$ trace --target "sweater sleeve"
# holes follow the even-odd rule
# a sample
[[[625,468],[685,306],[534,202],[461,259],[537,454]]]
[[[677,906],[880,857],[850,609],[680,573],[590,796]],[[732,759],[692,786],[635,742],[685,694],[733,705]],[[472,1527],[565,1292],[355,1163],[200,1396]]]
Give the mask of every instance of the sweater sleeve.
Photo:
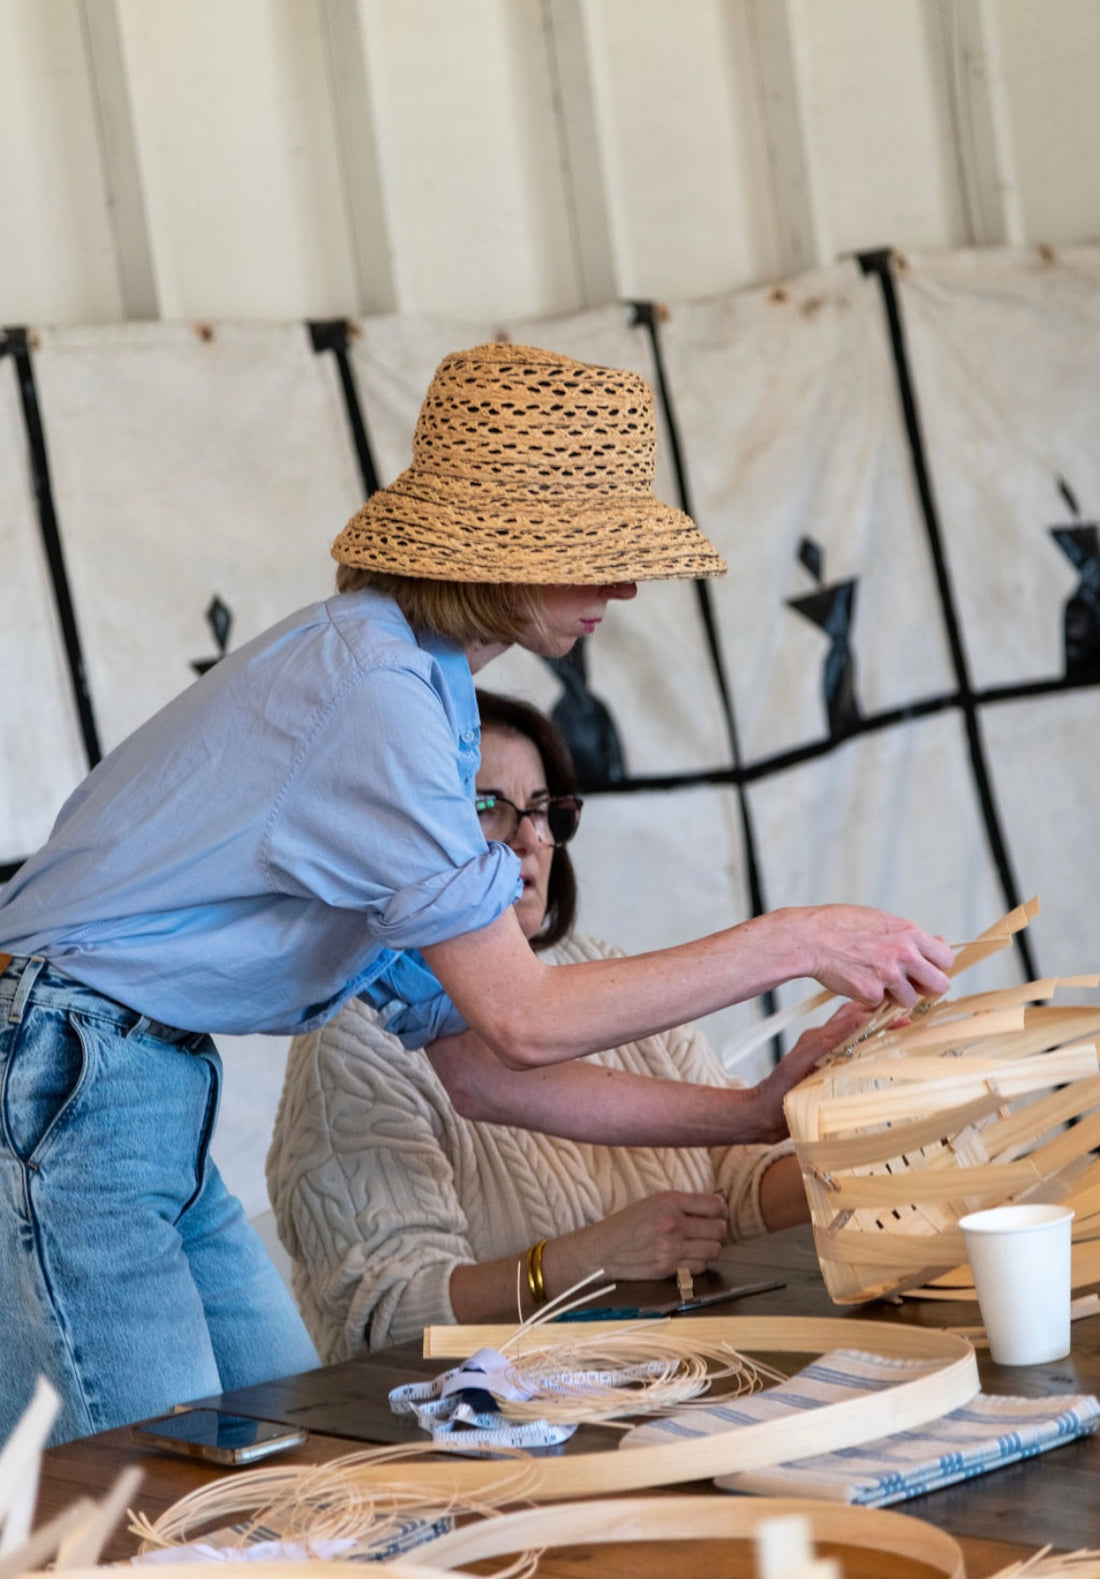
[[[760,1183],[771,1164],[794,1150],[792,1141],[770,1146],[736,1144],[707,1150],[663,1148],[630,1151],[647,1192],[663,1188],[712,1189],[723,1194],[729,1202],[730,1236],[735,1242],[767,1233],[760,1206]],[[728,1077],[704,1033],[691,1022],[596,1057],[600,1061],[641,1074],[710,1086],[739,1087],[742,1083]],[[623,950],[596,938],[573,934],[554,950],[556,962],[567,963],[623,956]],[[595,1156],[607,1148],[593,1148]]]
[[[450,1275],[456,1264],[472,1262],[467,1220],[455,1190],[453,1172],[444,1141],[451,1117],[441,1109],[423,1062],[382,1029],[367,1006],[353,1002],[323,1028],[294,1041],[268,1165],[268,1186],[282,1241],[292,1259],[295,1296],[323,1360],[331,1362],[417,1337],[426,1324],[454,1322],[449,1296]]]

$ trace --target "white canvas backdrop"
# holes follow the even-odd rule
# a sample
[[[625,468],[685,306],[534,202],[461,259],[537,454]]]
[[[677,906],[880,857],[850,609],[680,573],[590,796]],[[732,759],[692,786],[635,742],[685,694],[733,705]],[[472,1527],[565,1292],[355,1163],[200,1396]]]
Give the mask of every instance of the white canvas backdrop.
[[[985,710],[983,720],[997,793],[1017,876],[1023,891],[1039,893],[1043,912],[1031,929],[1038,970],[1049,973],[1095,972],[1100,966],[1100,928],[1096,899],[1100,873],[1100,696],[1096,688],[1007,703]]]
[[[576,843],[575,863],[581,895],[580,926],[634,952],[663,947],[738,923],[749,913],[744,889],[741,829],[735,794],[727,787],[700,785],[673,792],[611,793],[588,797]],[[699,1020],[717,1047],[753,1017],[751,1006],[739,1006]]]
[[[1057,487],[1062,478],[1076,496],[1084,518],[1095,521],[1100,510],[1100,249],[1077,248],[1054,254],[1036,249],[911,256],[897,281],[946,548],[974,685],[979,689],[1062,674],[1062,607],[1079,578],[1050,535],[1050,526],[1073,524],[1077,518]]]
[[[821,631],[787,605],[787,599],[815,591],[815,580],[797,559],[804,536],[822,546],[826,585],[858,576],[853,630],[861,711],[871,714],[951,689],[950,669],[898,405],[879,288],[851,262],[801,276],[780,286],[671,308],[662,336],[698,522],[726,554],[732,573],[714,586],[714,599],[728,661],[745,759],[751,762],[820,738],[827,732],[819,678],[828,642]]]
[[[829,637],[787,601],[855,580],[849,639],[857,715],[866,721],[955,691],[949,650],[899,402],[879,283],[851,262],[813,272],[783,285],[672,308],[662,336],[697,519],[727,557],[732,573],[714,586],[713,596],[729,672],[746,767],[825,740],[830,732],[822,683]],[[894,722],[755,782],[749,792],[767,906],[842,901],[874,904],[911,916],[956,941],[973,935],[1004,907],[983,832],[962,729],[956,716],[918,723]],[[811,539],[821,556],[812,573],[799,558],[803,539]],[[1012,958],[986,968],[986,983],[1014,975]]]
[[[915,916],[956,944],[977,935],[1005,909],[987,849],[958,713],[949,711],[880,733],[853,738],[826,757],[807,761],[751,788],[751,800],[765,868],[764,877],[769,907],[823,900],[875,904],[903,915]],[[1014,953],[1006,952],[967,973],[966,990],[1006,984],[1020,978]]]
[[[363,493],[331,353],[314,354],[305,325],[215,325],[209,338],[184,325],[42,332],[35,360],[63,536],[101,731],[108,745],[191,678],[193,661],[215,653],[203,611],[216,591],[235,613],[232,646],[331,584],[328,542]],[[697,515],[731,562],[731,576],[711,585],[746,763],[822,743],[828,731],[820,677],[828,639],[787,604],[816,585],[797,553],[805,536],[822,551],[821,583],[858,579],[851,641],[862,717],[952,693],[954,679],[903,432],[878,285],[845,264],[775,288],[673,307],[660,332]],[[1096,513],[1095,337],[1098,255],[1088,251],[1044,272],[1010,254],[914,261],[900,286],[931,465],[970,656],[980,683],[1019,683],[1060,674],[1060,612],[1077,579],[1047,530],[1073,518],[1049,476],[1056,470],[1073,488],[1083,520]],[[961,940],[1002,908],[956,709],[868,733],[753,782],[748,792],[767,900],[773,905],[843,898],[887,905]],[[577,849],[584,926],[634,950],[673,942],[748,915],[744,844],[735,789],[701,784],[683,789],[591,795]],[[1088,969],[1100,952],[1089,901],[1097,812],[1093,689],[985,706],[980,726],[1021,887],[1041,891],[1047,913],[1037,937],[1046,969]],[[6,560],[0,642],[15,683],[2,702],[7,790],[0,800],[0,848],[17,857],[45,831],[44,799],[60,800],[82,772],[80,746],[32,504],[14,381],[0,376],[0,496]],[[589,649],[589,685],[614,713],[631,775],[705,772],[729,766],[727,731],[692,586],[646,586],[634,603],[616,606]],[[385,482],[407,463],[418,402],[442,353],[495,335],[492,325],[391,318],[353,324],[350,356],[377,468]],[[261,1170],[281,1070],[280,1047],[252,1037],[226,1049],[229,1075],[217,1150],[228,1178],[254,1212],[264,1205]],[[511,336],[654,376],[650,339],[626,307],[507,327]],[[538,659],[512,654],[484,671],[484,682],[552,706],[561,683]],[[963,441],[974,410],[998,440]],[[675,500],[666,433],[658,490]],[[1007,607],[1023,620],[1016,645],[1003,640]],[[1026,344],[1027,383],[1007,346]]]
[[[1091,528],[1094,545],[1100,507],[1100,248],[1042,249],[911,256],[899,274],[899,287],[948,567],[975,691],[1057,682],[1065,673],[1064,609],[1082,578],[1050,534],[1053,527]],[[1022,891],[1040,891],[1044,915],[1032,930],[1037,957],[1045,971],[1093,969],[1100,956],[1100,929],[1094,901],[1100,840],[1100,691],[1094,686],[981,705],[981,722],[1010,852]]]
[[[0,572],[0,672],[7,678],[0,690],[0,863],[15,862],[45,840],[57,808],[85,771],[87,765],[35,507],[13,357],[0,360]]]
[[[359,503],[362,490],[330,356],[314,354],[305,326],[296,324],[132,325],[40,331],[35,369],[73,595],[86,653],[90,687],[105,751],[195,678],[194,662],[217,655],[204,613],[216,593],[233,612],[232,645],[238,646],[299,605],[330,594],[333,568],[326,552],[334,531]]]

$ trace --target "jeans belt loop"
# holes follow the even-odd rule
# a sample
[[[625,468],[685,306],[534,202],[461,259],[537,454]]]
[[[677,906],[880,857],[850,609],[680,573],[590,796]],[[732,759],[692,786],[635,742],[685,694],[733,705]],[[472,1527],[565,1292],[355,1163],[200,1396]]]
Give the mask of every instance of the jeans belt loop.
[[[21,1021],[26,1004],[38,976],[47,963],[43,957],[31,957],[23,969],[18,986],[10,1007],[8,1017],[9,1023],[17,1024]]]

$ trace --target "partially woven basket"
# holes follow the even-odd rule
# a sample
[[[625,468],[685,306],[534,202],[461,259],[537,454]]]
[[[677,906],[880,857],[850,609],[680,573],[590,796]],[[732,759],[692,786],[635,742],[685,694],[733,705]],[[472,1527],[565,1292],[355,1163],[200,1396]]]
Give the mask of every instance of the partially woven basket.
[[[915,1288],[952,1271],[940,1293],[973,1294],[959,1218],[972,1211],[1013,1201],[1060,1202],[1074,1207],[1074,1287],[1100,1280],[1100,1162],[1090,1155],[1100,1144],[1100,1006],[1050,1004],[1057,987],[1096,987],[1098,977],[1050,979],[960,999],[926,1000],[916,1007],[910,1025],[895,1029],[887,1023],[897,1010],[879,1011],[855,1043],[839,1051],[786,1096],[785,1111],[802,1170],[824,1282],[835,1303],[851,1304]],[[1005,947],[1039,910],[1032,899],[958,952],[952,975]]]

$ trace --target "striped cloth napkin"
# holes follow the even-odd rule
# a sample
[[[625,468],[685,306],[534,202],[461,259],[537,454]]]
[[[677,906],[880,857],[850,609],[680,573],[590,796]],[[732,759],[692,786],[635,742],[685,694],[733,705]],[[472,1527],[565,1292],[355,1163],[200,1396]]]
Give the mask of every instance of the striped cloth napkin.
[[[899,1502],[1037,1454],[1098,1428],[1100,1401],[1087,1395],[1022,1398],[978,1393],[968,1404],[926,1425],[852,1447],[777,1466],[719,1477],[714,1483],[722,1489],[765,1495],[822,1498],[873,1507]],[[817,1360],[786,1382],[767,1391],[727,1403],[695,1406],[633,1428],[620,1443],[624,1449],[662,1444],[760,1422],[846,1400],[916,1378],[937,1368],[935,1362],[900,1360],[849,1350],[837,1350]]]

